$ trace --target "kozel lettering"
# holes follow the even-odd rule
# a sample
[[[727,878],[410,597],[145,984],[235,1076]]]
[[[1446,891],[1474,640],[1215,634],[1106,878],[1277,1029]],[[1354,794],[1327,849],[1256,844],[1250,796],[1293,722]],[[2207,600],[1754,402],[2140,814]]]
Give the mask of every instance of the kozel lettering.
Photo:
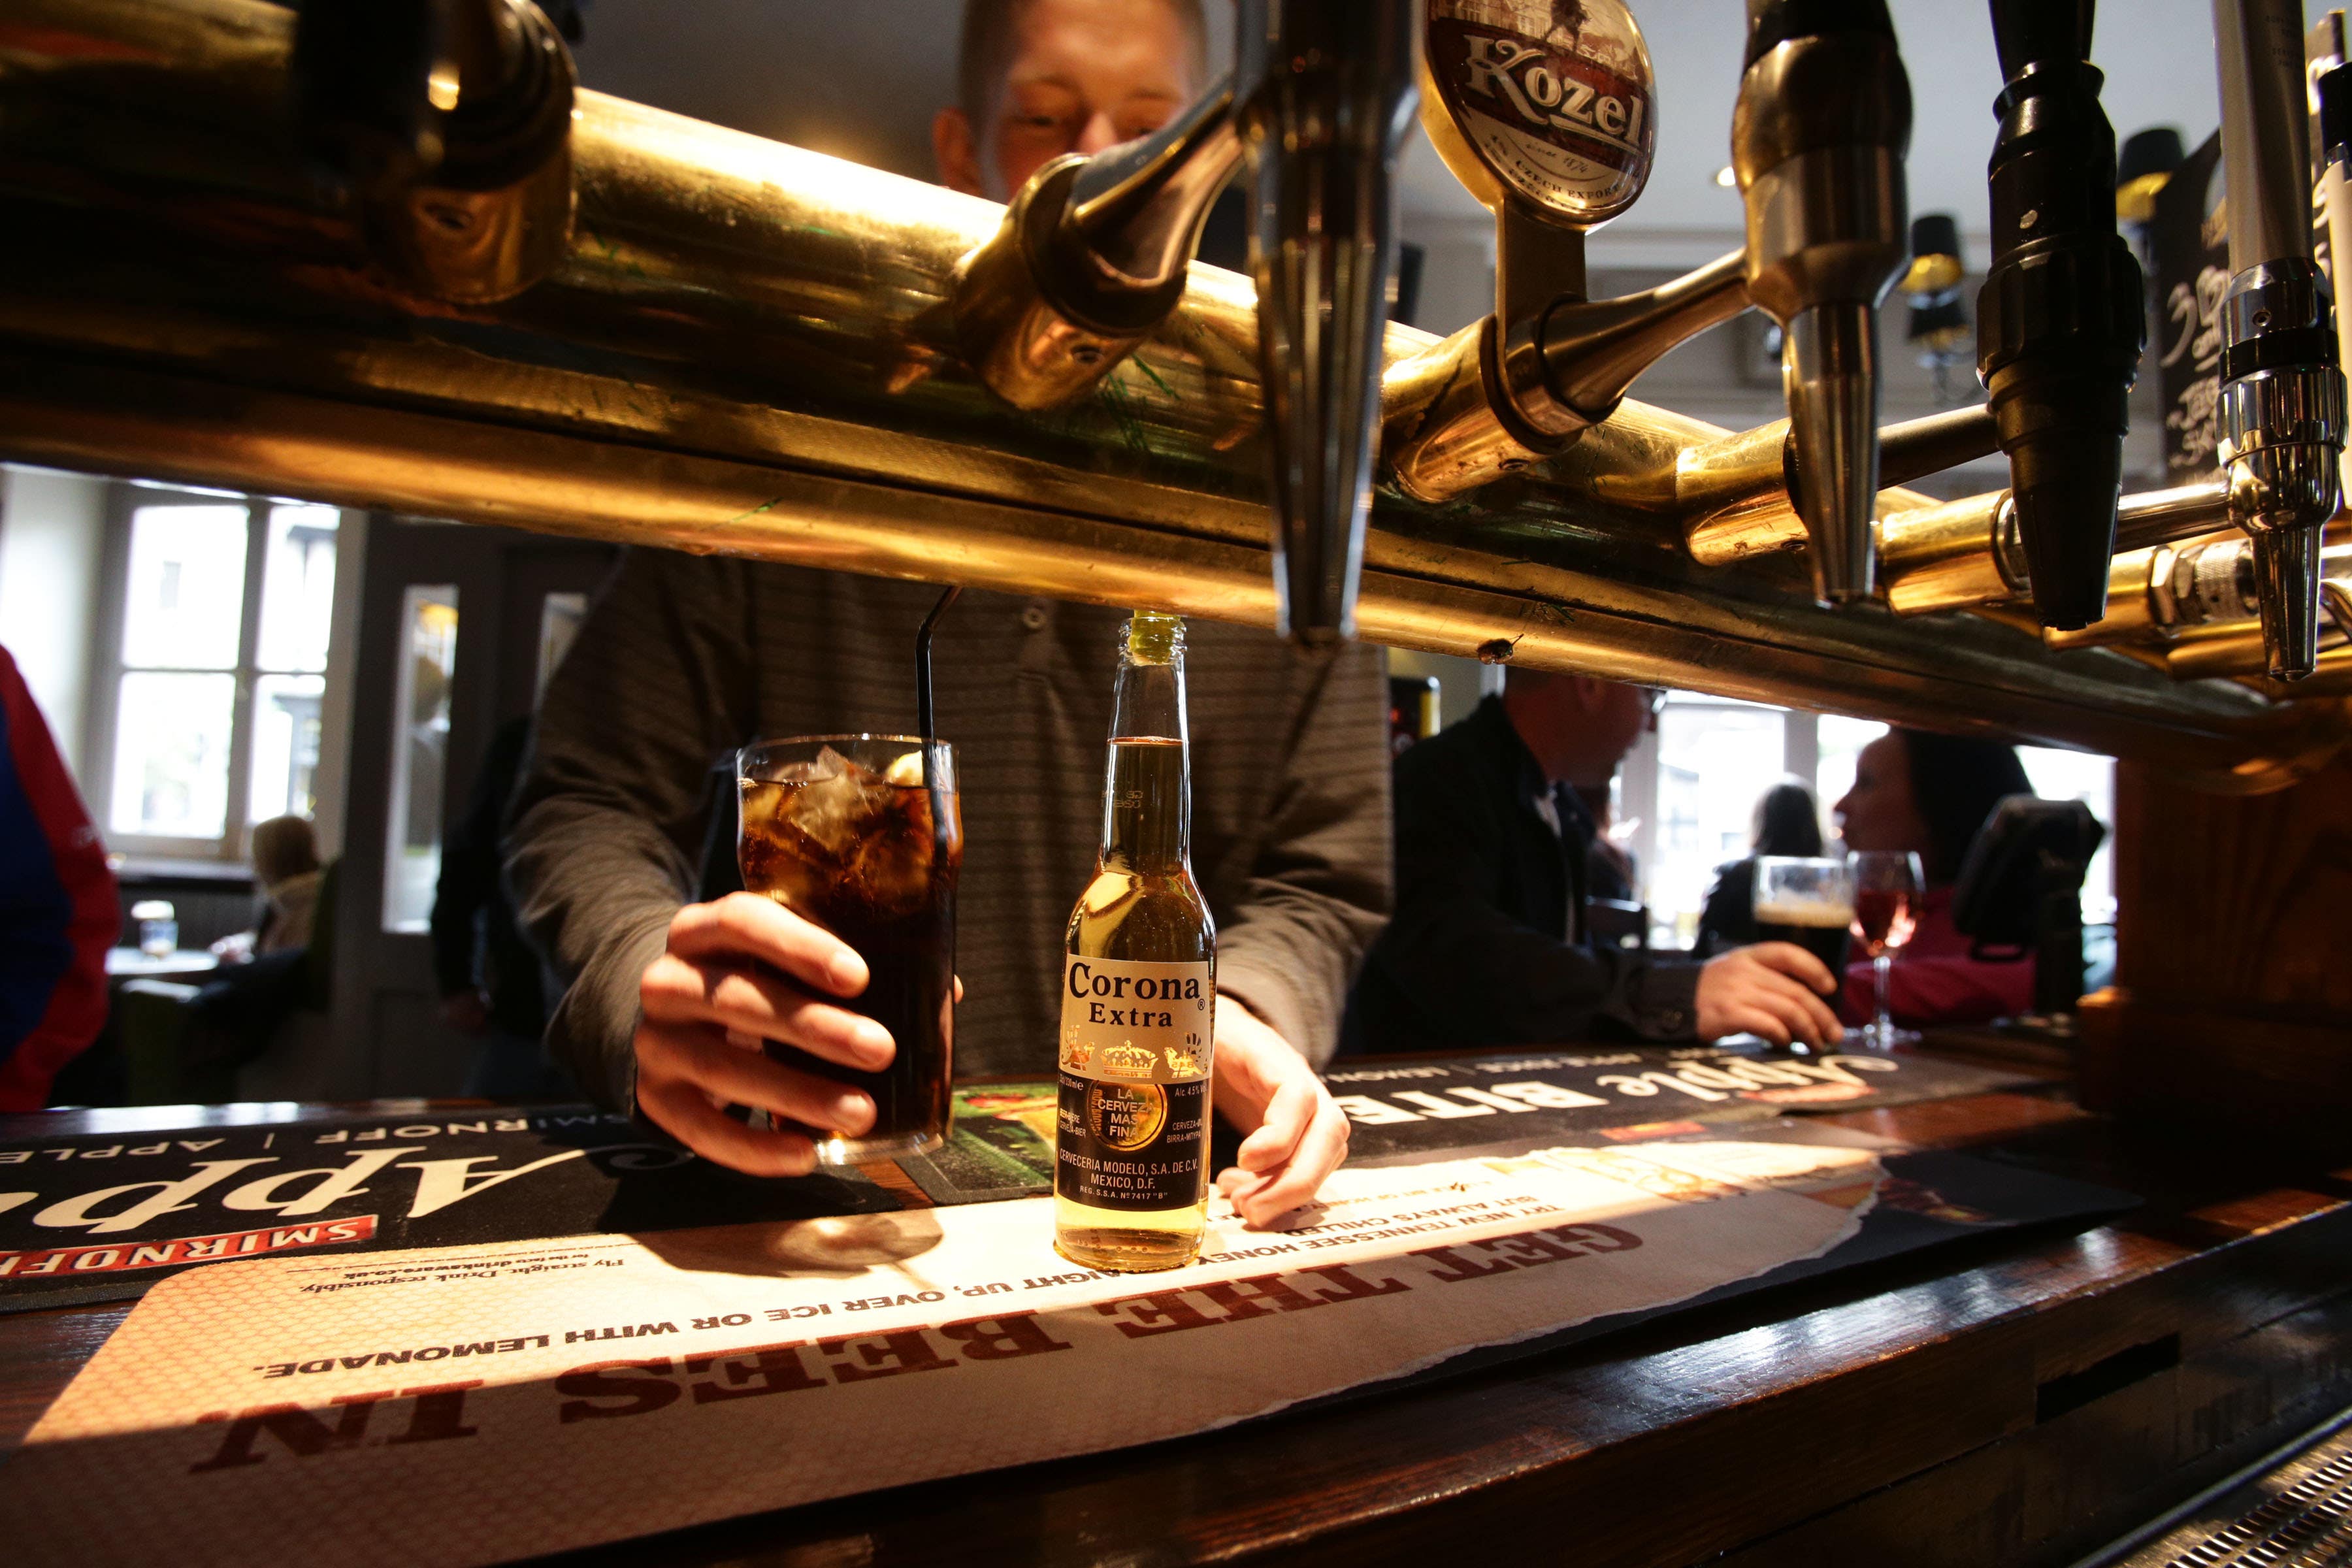
[[[1473,33],[1465,36],[1463,89],[1506,104],[1523,121],[1536,126],[1589,132],[1628,152],[1637,152],[1646,104],[1638,92],[1621,97],[1601,93],[1595,87],[1553,68],[1546,52],[1526,44]]]

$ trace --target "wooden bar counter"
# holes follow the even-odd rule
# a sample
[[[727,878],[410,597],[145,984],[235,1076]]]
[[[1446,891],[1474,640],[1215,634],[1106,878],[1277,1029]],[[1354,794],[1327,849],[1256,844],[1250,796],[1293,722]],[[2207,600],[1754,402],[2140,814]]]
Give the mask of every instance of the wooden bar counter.
[[[1699,1308],[1559,1350],[1514,1357],[1475,1352],[1444,1372],[1184,1440],[873,1494],[633,1542],[580,1554],[600,1562],[817,1563],[1328,1562],[1571,1560],[1583,1563],[2065,1563],[2125,1534],[2352,1403],[2352,1171],[2120,1125],[2078,1110],[2064,1083],[1823,1119],[1916,1147],[1954,1149],[2139,1193],[2145,1205],[2104,1225],[2006,1231]],[[0,1442],[11,1449],[131,1309],[116,1303],[0,1317]],[[110,1119],[154,1113],[89,1111],[42,1119],[51,1133],[107,1131]]]

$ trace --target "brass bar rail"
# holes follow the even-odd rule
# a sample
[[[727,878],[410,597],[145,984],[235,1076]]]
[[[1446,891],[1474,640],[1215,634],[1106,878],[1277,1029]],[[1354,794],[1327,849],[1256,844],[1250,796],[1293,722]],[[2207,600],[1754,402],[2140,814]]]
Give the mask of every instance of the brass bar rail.
[[[1244,279],[1196,266],[1183,307],[1086,402],[1058,415],[1023,415],[988,395],[957,357],[946,301],[955,263],[996,228],[995,205],[605,97],[581,94],[572,138],[578,214],[570,256],[541,284],[499,304],[425,303],[372,268],[353,222],[298,159],[284,86],[291,13],[247,0],[0,0],[0,457],[445,517],[1272,625],[1252,298]],[[2176,681],[2147,661],[2104,648],[2061,654],[1987,616],[1906,622],[1876,607],[1817,609],[1787,561],[1713,570],[1685,554],[1674,486],[1684,453],[1726,438],[1713,427],[1633,402],[1545,468],[1446,508],[1379,496],[1360,613],[1367,639],[2147,758],[2236,789],[2278,786],[2330,756],[2347,732],[2344,700],[2278,702],[2238,681]],[[1433,340],[1396,327],[1386,344],[1391,363]]]

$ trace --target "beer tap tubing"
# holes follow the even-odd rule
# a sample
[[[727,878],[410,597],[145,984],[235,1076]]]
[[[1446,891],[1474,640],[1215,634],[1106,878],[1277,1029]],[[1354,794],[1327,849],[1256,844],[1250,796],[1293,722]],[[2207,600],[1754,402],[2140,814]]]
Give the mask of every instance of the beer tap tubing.
[[[1396,233],[1395,186],[1398,157],[1416,105],[1416,0],[1240,0],[1234,110],[1251,167],[1254,215],[1249,258],[1257,290],[1257,327],[1271,471],[1274,563],[1280,628],[1297,642],[1313,646],[1351,637],[1370,505],[1372,455]]]
[[[2215,0],[2231,281],[2221,303],[2222,354],[2218,454],[2231,489],[2232,518],[2250,536],[2268,671],[2275,679],[2293,680],[2312,673],[2317,660],[2321,529],[2338,506],[2347,392],[2338,363],[2330,284],[2315,264],[2300,0]]]
[[[2005,85],[1994,106],[2000,123],[1989,169],[1993,258],[1979,297],[1979,368],[2010,464],[2016,523],[2030,572],[2032,606],[2044,627],[2072,631],[2104,615],[2121,489],[2127,398],[2145,342],[2146,309],[2141,268],[2115,226],[2116,141],[2098,98],[2103,75],[2089,63],[2095,0],[1991,0],[1992,24]]]
[[[1878,477],[1876,309],[1904,268],[1909,248],[1904,166],[1913,117],[1909,88],[1883,0],[1749,0],[1746,65],[1731,125],[1732,164],[1745,205],[1748,298],[1782,325],[1784,384],[1797,462],[1797,510],[1808,531],[1815,595],[1826,605],[1868,597],[1873,587],[1873,512]]]

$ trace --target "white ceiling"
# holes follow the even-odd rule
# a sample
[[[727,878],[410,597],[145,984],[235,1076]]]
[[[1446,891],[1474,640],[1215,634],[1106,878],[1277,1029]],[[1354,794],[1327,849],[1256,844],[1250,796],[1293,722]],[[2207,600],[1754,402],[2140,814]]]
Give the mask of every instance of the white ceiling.
[[[919,177],[931,177],[929,120],[951,93],[960,0],[593,0],[580,64],[589,87]],[[1737,0],[1636,0],[1657,73],[1659,151],[1644,198],[1594,244],[1596,264],[1677,265],[1706,258],[1731,243],[1740,224],[1737,194],[1713,183],[1726,158],[1729,115],[1739,72],[1744,8]],[[1990,105],[2000,85],[1984,0],[1890,0],[1916,105],[1909,169],[1912,212],[1955,211],[1981,266],[1986,212],[1984,169],[1994,129]],[[2094,58],[2108,74],[2105,100],[2119,134],[2168,122],[2194,147],[2219,123],[2209,0],[2109,0],[2100,9]],[[1483,215],[1417,135],[1404,176],[1407,232],[1440,238],[1483,220]],[[1224,32],[1212,0],[1213,35]],[[1219,66],[1231,53],[1218,36]]]

